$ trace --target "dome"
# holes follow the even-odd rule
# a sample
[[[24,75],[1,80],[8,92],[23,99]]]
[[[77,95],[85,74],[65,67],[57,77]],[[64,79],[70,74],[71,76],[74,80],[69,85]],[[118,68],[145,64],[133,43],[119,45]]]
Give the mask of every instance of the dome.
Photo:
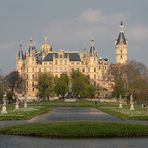
[[[41,47],[41,49],[43,52],[47,52],[52,51],[52,45],[48,44],[46,35],[45,38],[44,43]]]
[[[42,50],[45,51],[51,51],[52,47],[52,46],[47,43],[44,43],[41,47]]]

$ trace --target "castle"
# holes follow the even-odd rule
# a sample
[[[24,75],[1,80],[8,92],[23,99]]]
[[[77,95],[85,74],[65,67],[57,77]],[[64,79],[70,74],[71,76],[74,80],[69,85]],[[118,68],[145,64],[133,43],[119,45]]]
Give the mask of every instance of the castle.
[[[26,94],[29,100],[30,99],[35,99],[37,95],[38,90],[36,88],[37,81],[38,75],[39,73],[48,72],[55,76],[61,77],[59,76],[63,73],[67,73],[69,75],[74,70],[78,70],[84,74],[89,76],[92,81],[96,84],[98,84],[102,87],[106,89],[107,91],[111,91],[113,86],[112,80],[108,80],[104,77],[110,67],[110,64],[109,59],[100,57],[95,47],[95,43],[94,39],[91,40],[90,49],[88,52],[86,49],[81,49],[80,52],[70,51],[65,51],[64,49],[54,50],[51,44],[48,44],[47,37],[44,38],[46,39],[38,51],[34,45],[32,38],[30,41],[28,51],[24,52],[22,45],[21,43],[19,51],[16,56],[16,69],[23,78],[25,79],[26,83]],[[123,23],[121,20],[120,28],[120,32],[118,37],[115,43],[116,63],[117,64],[126,64],[128,55],[127,53],[128,43],[124,35],[124,28]]]

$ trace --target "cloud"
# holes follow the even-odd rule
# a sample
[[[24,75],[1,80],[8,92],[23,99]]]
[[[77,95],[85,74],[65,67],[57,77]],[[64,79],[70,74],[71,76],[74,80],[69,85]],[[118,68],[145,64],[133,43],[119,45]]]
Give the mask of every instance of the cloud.
[[[134,25],[130,25],[127,29],[127,33],[129,38],[134,42],[143,42],[147,41],[148,35],[148,25],[142,24],[132,24]]]
[[[93,35],[98,40],[102,40],[101,42],[105,41],[110,40],[110,36],[113,39],[115,32],[118,29],[116,25],[118,25],[121,17],[127,15],[123,13],[116,13],[110,14],[106,13],[101,10],[97,9],[85,9],[87,10],[83,10],[80,15],[73,18],[71,18],[55,20],[51,22],[46,26],[44,30],[44,34],[48,34],[49,38],[51,38],[54,42],[58,43],[56,42],[63,44],[60,46],[67,44],[72,44],[70,45],[76,47],[75,45],[81,44],[83,47]],[[107,38],[105,37],[108,36]]]
[[[108,14],[103,12],[102,10],[98,9],[94,9],[88,8],[90,9],[83,10],[79,17],[78,17],[80,21],[82,21],[90,23],[98,23],[109,24],[107,23],[111,24],[116,22],[120,20],[119,19],[122,17],[120,16],[125,16],[125,13],[116,13]]]
[[[8,49],[13,47],[17,44],[16,43],[15,41],[10,41],[12,42],[6,42],[0,43],[0,49]]]
[[[62,47],[63,48],[68,50],[71,49],[78,50],[85,47],[88,51],[89,50],[91,37],[94,36],[94,37],[96,41],[96,48],[98,49],[99,53],[102,57],[106,57],[106,56],[112,61],[114,61],[115,57],[115,47],[114,43],[118,36],[121,17],[125,19],[123,19],[125,24],[125,36],[128,40],[129,44],[129,55],[130,59],[134,57],[138,59],[140,51],[141,50],[138,50],[142,45],[143,44],[147,43],[148,33],[148,25],[144,24],[133,23],[130,15],[129,16],[126,12],[116,13],[107,13],[99,9],[86,9],[81,12],[80,15],[73,18],[67,18],[55,20],[52,21],[47,24],[49,25],[45,26],[43,33],[48,35],[49,39],[49,40],[53,42],[53,46],[57,49]],[[144,46],[142,50],[146,53],[148,54],[148,52],[146,48],[144,48],[148,46]],[[138,47],[136,48],[133,47]]]

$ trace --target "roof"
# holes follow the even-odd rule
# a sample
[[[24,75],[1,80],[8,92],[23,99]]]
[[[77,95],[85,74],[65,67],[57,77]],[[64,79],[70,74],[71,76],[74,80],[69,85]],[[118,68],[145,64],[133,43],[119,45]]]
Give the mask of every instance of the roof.
[[[23,51],[20,50],[18,53],[18,56],[20,60],[23,60],[24,59],[24,55]]]
[[[120,32],[117,40],[116,45],[119,45],[117,44],[122,43],[127,44],[127,41],[125,37],[123,32]]]
[[[95,47],[93,46],[91,46],[90,51],[90,53],[92,56],[95,51]]]
[[[80,59],[80,55],[77,53],[64,53],[64,57],[66,58],[69,54],[69,60],[72,61],[82,61]],[[53,61],[53,56],[54,54],[56,58],[58,54],[56,53],[48,53],[44,60],[45,61]]]

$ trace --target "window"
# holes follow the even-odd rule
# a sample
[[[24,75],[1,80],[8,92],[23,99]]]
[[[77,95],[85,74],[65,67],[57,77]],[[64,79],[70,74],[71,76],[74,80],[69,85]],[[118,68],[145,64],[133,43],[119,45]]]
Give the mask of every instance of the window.
[[[33,73],[32,78],[34,81],[34,75]]]
[[[94,68],[94,72],[96,72],[96,68]]]
[[[121,60],[123,58],[121,54]]]
[[[82,72],[85,72],[85,68],[84,69],[83,67]]]
[[[57,61],[56,59],[55,62],[56,66],[58,62]]]
[[[94,75],[94,79],[96,79],[96,75]]]
[[[34,87],[34,82],[32,82],[32,87]]]

